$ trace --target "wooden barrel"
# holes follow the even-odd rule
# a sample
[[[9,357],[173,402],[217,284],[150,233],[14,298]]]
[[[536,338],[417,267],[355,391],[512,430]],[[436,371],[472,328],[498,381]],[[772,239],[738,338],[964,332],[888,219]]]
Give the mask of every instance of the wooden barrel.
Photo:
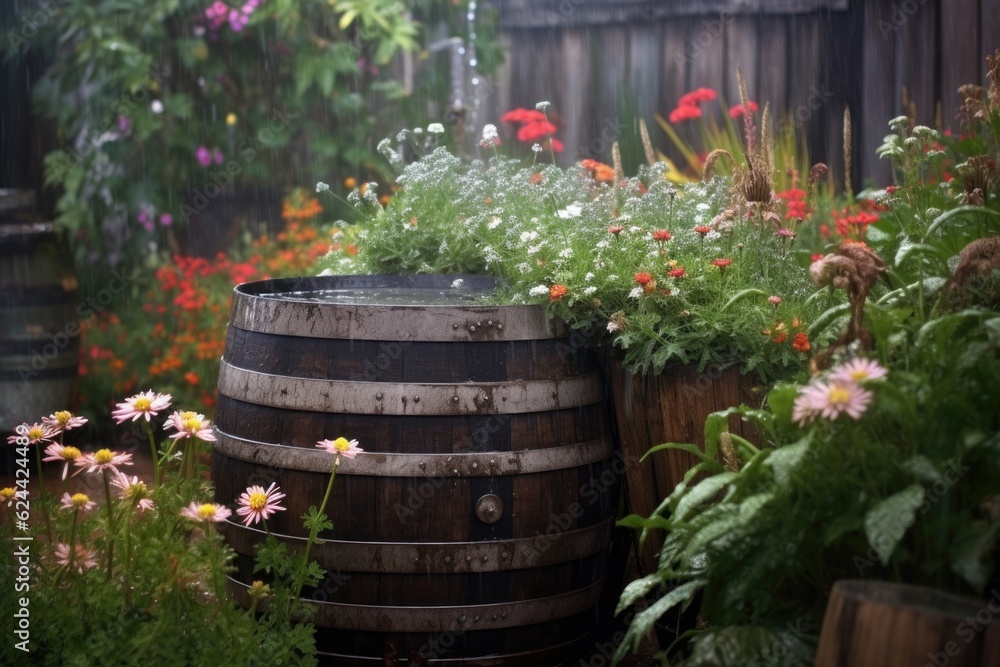
[[[815,667],[997,667],[1000,663],[1000,591],[993,590],[982,600],[954,596],[934,589],[909,585],[865,580],[843,580],[834,585],[824,617]]]
[[[671,366],[656,374],[633,374],[618,363],[612,361],[609,376],[614,402],[619,442],[626,466],[626,482],[630,512],[648,517],[672,491],[698,459],[680,450],[665,450],[641,460],[650,448],[667,442],[696,444],[703,449],[705,421],[711,413],[760,399],[758,390],[749,379],[741,375],[736,367],[699,371],[695,366]],[[644,575],[656,571],[663,535],[653,532],[638,552],[639,568]],[[751,429],[734,416],[729,423],[731,432],[753,438]]]
[[[69,251],[62,236],[48,223],[13,222],[4,215],[6,221],[0,225],[0,431],[12,431],[15,425],[24,421],[36,421],[56,410],[68,409],[78,370],[79,326],[77,281]]]
[[[480,306],[467,298],[492,287],[491,281],[466,277],[463,289],[450,288],[455,276],[340,276],[262,281],[236,287],[220,376],[212,473],[219,502],[232,503],[249,484],[277,482],[287,495],[288,511],[276,514],[268,528],[294,547],[302,548],[306,534],[299,519],[310,505],[320,505],[332,463],[329,455],[315,447],[317,440],[341,436],[358,439],[365,453],[341,464],[328,509],[335,527],[312,552],[327,574],[320,587],[306,595],[315,603],[318,647],[329,665],[382,665],[389,654],[408,664],[414,654],[445,665],[558,665],[592,644],[623,467],[613,451],[600,368],[587,351],[567,344],[564,330],[551,324],[540,306]],[[264,533],[231,520],[223,530],[239,557],[239,590],[252,580],[252,550]]]

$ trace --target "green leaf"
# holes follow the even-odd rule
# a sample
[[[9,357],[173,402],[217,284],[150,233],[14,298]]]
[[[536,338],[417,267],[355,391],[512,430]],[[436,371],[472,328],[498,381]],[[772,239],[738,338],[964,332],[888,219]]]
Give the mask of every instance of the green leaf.
[[[621,594],[618,604],[614,613],[616,616],[630,606],[656,588],[664,583],[664,579],[661,573],[657,572],[632,582],[628,584]]]
[[[635,514],[631,514],[617,521],[616,526],[625,528],[640,529],[655,528],[668,529],[671,525],[668,519],[658,516],[654,516],[647,518]]]
[[[844,303],[832,307],[826,310],[809,325],[808,330],[809,337],[813,339],[836,319],[848,313],[850,309],[850,304]]]
[[[1000,524],[995,523],[987,529],[984,525],[965,525],[953,541],[950,556],[950,565],[952,570],[966,581],[976,591],[981,593],[985,588],[991,577],[994,567],[992,552],[1000,532]]]
[[[921,481],[930,485],[943,479],[936,466],[926,456],[918,454],[908,459],[902,463],[901,467]]]
[[[899,542],[916,520],[915,511],[924,503],[925,489],[919,484],[914,484],[901,491],[883,500],[869,510],[864,519],[864,528],[869,544],[879,556],[881,563],[887,565]]]
[[[722,307],[720,312],[725,312],[733,305],[745,299],[750,296],[756,295],[766,297],[769,295],[760,289],[751,288],[749,289],[745,289],[732,296]]]
[[[779,447],[773,451],[764,463],[773,470],[775,480],[780,487],[788,484],[793,474],[798,467],[809,454],[809,447],[812,437],[812,430],[795,444]]]
[[[697,445],[680,443],[665,443],[651,448],[640,458],[640,462],[644,460],[652,454],[660,451],[669,450],[677,450],[686,452],[702,460],[710,458]]]
[[[629,650],[637,651],[640,642],[649,632],[660,617],[672,608],[680,604],[688,605],[699,590],[707,583],[699,578],[685,583],[678,586],[634,617],[627,630],[624,638],[616,651],[613,661],[616,663],[625,657]]]
[[[727,471],[707,478],[690,489],[680,500],[674,512],[673,519],[677,521],[682,521],[687,517],[688,513],[698,506],[715,498],[723,488],[737,477],[736,473]]]
[[[1000,212],[981,207],[973,206],[962,206],[946,212],[936,218],[927,229],[927,236],[931,236],[948,221],[952,218],[967,213],[975,213],[1000,217]]]
[[[783,383],[777,385],[768,393],[767,400],[767,404],[775,417],[775,421],[786,428],[791,426],[791,419],[794,403],[799,393],[799,385]]]

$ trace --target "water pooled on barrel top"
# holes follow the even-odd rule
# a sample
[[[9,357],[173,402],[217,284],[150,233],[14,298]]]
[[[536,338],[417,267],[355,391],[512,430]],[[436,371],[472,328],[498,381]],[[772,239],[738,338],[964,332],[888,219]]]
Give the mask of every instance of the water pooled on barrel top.
[[[406,305],[459,306],[485,303],[489,295],[485,292],[466,289],[418,287],[365,287],[363,288],[345,288],[293,291],[277,293],[262,293],[261,297],[313,303],[352,305]]]

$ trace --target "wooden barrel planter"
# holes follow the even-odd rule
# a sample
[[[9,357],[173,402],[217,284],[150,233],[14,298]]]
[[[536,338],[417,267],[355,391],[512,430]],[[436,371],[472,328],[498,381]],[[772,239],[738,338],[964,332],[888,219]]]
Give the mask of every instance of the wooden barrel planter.
[[[30,204],[33,200],[19,191],[0,191],[0,431],[12,431],[15,425],[27,420],[34,421],[56,410],[68,409],[78,370],[79,326],[77,281],[71,257],[63,236],[48,222],[23,222],[31,217]]]
[[[671,492],[697,460],[693,455],[677,450],[665,450],[639,461],[651,447],[668,442],[696,444],[704,449],[704,422],[711,413],[758,400],[759,390],[750,379],[741,375],[736,367],[701,372],[694,366],[669,366],[658,374],[637,374],[630,372],[617,362],[611,362],[609,376],[615,409],[618,437],[626,470],[626,486],[630,512],[648,517]],[[638,553],[638,564],[643,575],[657,570],[659,549],[662,545],[662,535],[653,532]],[[751,428],[736,417],[730,417],[730,432],[752,438]]]
[[[539,306],[481,306],[465,298],[492,287],[491,281],[466,277],[464,289],[450,288],[455,276],[337,276],[256,282],[236,287],[220,376],[212,473],[219,502],[232,503],[249,484],[277,482],[285,492],[288,511],[273,516],[269,530],[297,549],[307,537],[299,519],[310,505],[320,505],[328,478],[331,457],[314,446],[317,440],[341,436],[358,439],[365,453],[341,464],[328,506],[335,527],[311,553],[328,574],[320,586],[302,596],[315,604],[318,648],[327,665],[407,664],[416,655],[442,665],[556,665],[591,646],[605,574],[622,470],[613,450],[600,367],[586,350],[571,347]],[[252,551],[265,534],[231,520],[222,530],[238,554],[237,593],[243,596],[252,578]]]
[[[934,589],[909,585],[865,580],[844,580],[834,585],[825,613],[815,667],[995,667],[1000,664],[1000,592],[994,589],[985,600],[954,596]]]

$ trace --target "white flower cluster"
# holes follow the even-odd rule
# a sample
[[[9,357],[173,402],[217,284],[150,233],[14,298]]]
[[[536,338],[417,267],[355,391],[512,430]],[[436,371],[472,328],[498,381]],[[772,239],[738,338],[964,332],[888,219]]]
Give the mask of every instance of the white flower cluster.
[[[539,286],[532,287],[529,291],[529,295],[533,297],[543,296],[549,294],[549,287],[545,285],[537,285]]]

